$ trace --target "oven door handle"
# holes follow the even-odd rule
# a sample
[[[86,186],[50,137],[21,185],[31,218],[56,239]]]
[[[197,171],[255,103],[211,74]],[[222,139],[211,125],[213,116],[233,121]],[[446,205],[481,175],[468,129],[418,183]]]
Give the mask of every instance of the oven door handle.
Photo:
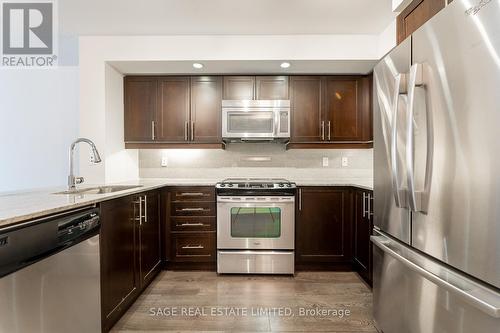
[[[264,204],[279,203],[292,203],[294,202],[294,198],[295,197],[292,196],[288,197],[242,197],[217,197],[217,202],[220,203],[260,203]]]

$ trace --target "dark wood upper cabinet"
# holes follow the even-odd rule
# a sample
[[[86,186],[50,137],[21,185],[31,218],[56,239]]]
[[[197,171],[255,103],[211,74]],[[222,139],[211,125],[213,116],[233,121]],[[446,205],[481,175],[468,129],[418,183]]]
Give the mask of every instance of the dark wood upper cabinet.
[[[299,189],[296,222],[296,259],[298,264],[331,263],[343,264],[347,266],[351,265],[351,237],[349,189],[336,187],[304,187]]]
[[[221,105],[223,99],[291,99],[291,134],[290,143],[286,148],[367,148],[371,146],[372,137],[371,76],[268,76],[204,76],[182,77],[169,76],[161,77],[125,77],[125,136],[126,148],[174,148],[193,147],[222,148],[221,127]]]
[[[140,278],[141,286],[146,286],[152,279],[160,268],[161,260],[161,230],[159,204],[159,192],[153,191],[143,195],[144,218],[139,227],[139,232]]]
[[[190,77],[161,77],[158,82],[158,107],[155,139],[158,141],[171,142],[179,142],[188,141],[190,100]]]
[[[136,242],[137,236],[136,223],[134,219],[134,200],[132,196],[128,196],[112,200],[101,202],[101,231],[100,235],[101,285],[101,297],[102,317],[103,327],[105,331],[109,330],[114,323],[118,320],[121,315],[132,302],[138,292],[139,284],[139,280],[137,274],[138,256]]]
[[[255,97],[255,76],[224,76],[223,89],[223,100],[253,100]]]
[[[440,0],[414,0],[397,16],[397,43],[400,43],[409,36],[452,1]]]
[[[322,81],[320,76],[291,76],[290,81],[291,118],[291,142],[317,142],[322,140],[322,130],[321,126],[323,117],[321,103],[321,93]]]
[[[370,79],[367,77],[344,78],[340,77],[327,77],[324,86],[324,102],[325,136],[327,141],[367,141],[372,140],[371,136],[371,126],[370,83]]]
[[[203,143],[207,142],[214,143],[221,142],[221,111],[222,89],[222,77],[214,76],[191,77],[191,88],[190,137],[191,141]]]
[[[126,77],[124,83],[124,123],[125,125],[124,132],[125,142],[137,141],[142,142],[148,142],[153,140],[153,121],[155,121],[157,97],[157,81],[155,78],[141,77]]]
[[[255,80],[256,88],[256,100],[289,100],[289,83],[288,76],[257,76]]]

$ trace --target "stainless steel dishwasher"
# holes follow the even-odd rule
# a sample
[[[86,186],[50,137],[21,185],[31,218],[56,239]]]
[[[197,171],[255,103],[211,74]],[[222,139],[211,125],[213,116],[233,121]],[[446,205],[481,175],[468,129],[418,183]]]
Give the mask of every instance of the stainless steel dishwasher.
[[[0,332],[19,333],[30,332],[83,332],[88,333],[101,331],[100,297],[99,234],[100,221],[98,208],[86,208],[0,229]]]

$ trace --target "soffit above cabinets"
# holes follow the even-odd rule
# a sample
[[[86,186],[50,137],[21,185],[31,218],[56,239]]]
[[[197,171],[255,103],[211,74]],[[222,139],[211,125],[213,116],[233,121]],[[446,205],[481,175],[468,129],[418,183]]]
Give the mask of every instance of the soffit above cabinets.
[[[280,60],[250,61],[206,61],[194,60],[192,61],[113,61],[107,62],[120,72],[126,75],[153,75],[157,74],[168,75],[239,74],[279,74],[283,75],[298,74],[368,74],[372,69],[378,60],[308,60],[290,61],[291,65],[288,69],[281,69],[280,64],[284,61]],[[202,69],[196,69],[192,66],[194,62],[198,62],[204,65]]]

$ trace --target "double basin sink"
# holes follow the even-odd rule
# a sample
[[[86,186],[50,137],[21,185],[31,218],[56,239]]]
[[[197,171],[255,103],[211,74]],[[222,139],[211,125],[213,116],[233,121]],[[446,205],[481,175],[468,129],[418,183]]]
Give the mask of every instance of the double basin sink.
[[[64,195],[73,194],[104,194],[117,192],[136,188],[143,186],[141,185],[111,185],[107,186],[102,186],[86,188],[77,189],[73,190],[69,190],[55,193],[53,194],[66,194]]]

